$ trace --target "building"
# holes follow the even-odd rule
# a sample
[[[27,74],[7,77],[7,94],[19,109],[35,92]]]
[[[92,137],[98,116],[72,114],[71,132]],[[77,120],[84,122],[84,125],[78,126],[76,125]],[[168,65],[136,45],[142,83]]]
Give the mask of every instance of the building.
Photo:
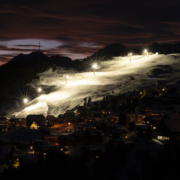
[[[28,115],[26,118],[26,123],[29,128],[30,126],[34,121],[37,125],[44,124],[45,124],[46,119],[45,118],[43,115]]]
[[[158,124],[157,129],[157,139],[167,141],[165,140],[170,140],[176,142],[180,142],[180,115],[172,114],[167,114],[169,115],[165,115],[160,123]]]

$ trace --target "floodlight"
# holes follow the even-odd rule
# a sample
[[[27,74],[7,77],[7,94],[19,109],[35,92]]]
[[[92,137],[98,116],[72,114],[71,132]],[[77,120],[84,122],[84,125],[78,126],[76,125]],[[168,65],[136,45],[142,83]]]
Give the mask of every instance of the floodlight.
[[[97,64],[94,64],[93,63],[92,68],[96,69],[97,68]]]
[[[27,103],[28,101],[28,99],[26,98],[22,100],[24,101],[22,102]]]
[[[38,88],[38,92],[41,92],[43,90],[40,88]]]

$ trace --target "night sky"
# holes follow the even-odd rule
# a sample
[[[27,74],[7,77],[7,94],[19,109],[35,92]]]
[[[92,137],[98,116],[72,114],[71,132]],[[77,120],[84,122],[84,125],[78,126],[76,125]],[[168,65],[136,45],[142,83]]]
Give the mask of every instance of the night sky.
[[[49,56],[58,54],[59,55],[67,56],[73,59],[81,59],[90,55],[107,45],[114,43],[120,43],[126,46],[130,46],[137,45],[141,46],[148,45],[154,42],[163,43],[170,43],[172,44],[180,42],[180,0],[152,0],[150,1],[134,0],[62,0],[0,0],[0,64],[3,64],[16,55],[22,53],[27,54],[38,49],[39,41],[40,41],[42,51]]]

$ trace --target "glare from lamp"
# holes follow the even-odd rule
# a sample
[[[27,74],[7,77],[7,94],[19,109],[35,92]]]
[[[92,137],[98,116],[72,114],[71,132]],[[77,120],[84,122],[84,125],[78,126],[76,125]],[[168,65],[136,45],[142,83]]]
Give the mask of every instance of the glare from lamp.
[[[22,100],[24,101],[22,102],[27,103],[28,101],[28,99],[26,98]]]
[[[40,88],[38,88],[38,92],[41,92],[43,90]]]

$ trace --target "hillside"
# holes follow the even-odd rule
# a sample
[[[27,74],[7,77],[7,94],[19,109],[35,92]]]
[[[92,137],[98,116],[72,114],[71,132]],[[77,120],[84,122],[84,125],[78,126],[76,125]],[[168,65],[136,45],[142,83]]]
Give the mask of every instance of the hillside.
[[[85,60],[92,59],[99,59],[103,61],[104,60],[108,60],[114,58],[112,57],[123,56],[127,55],[128,51],[126,47],[121,44],[117,43],[113,43],[115,44],[111,44],[107,46],[102,49],[99,50],[92,55],[88,58]]]
[[[131,62],[129,61],[129,57],[117,57],[110,61],[104,61],[102,64],[103,68],[101,68],[94,76],[93,72],[86,72],[80,73],[72,70],[68,70],[58,69],[55,72],[49,71],[44,72],[39,74],[40,78],[30,84],[32,88],[43,87],[43,92],[38,97],[28,103],[23,109],[17,106],[12,109],[5,109],[8,116],[15,112],[17,117],[25,117],[33,112],[35,114],[53,114],[56,116],[64,112],[68,109],[72,109],[87,97],[92,97],[92,101],[97,100],[102,100],[103,96],[114,91],[115,94],[136,90],[143,87],[155,87],[157,80],[164,80],[168,83],[172,83],[176,84],[179,83],[180,77],[179,70],[180,72],[180,54],[172,54],[170,55],[160,55],[138,56],[132,56]],[[64,74],[68,75],[67,84]]]

